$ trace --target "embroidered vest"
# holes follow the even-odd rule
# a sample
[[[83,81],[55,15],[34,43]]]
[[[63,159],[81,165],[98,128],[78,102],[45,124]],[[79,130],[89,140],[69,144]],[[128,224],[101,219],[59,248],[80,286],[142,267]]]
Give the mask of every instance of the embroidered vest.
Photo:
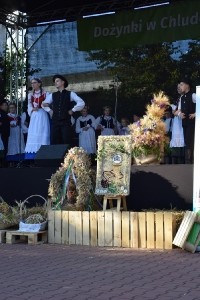
[[[68,113],[69,110],[71,110],[71,105],[70,96],[71,92],[64,89],[62,92],[58,91],[52,94],[53,101],[52,106],[53,104],[53,115],[52,120],[55,121],[63,120],[67,120],[71,122],[71,117]]]
[[[41,103],[45,100],[46,96],[46,94],[42,94],[42,95],[37,98],[35,98],[32,94],[31,99],[32,106],[34,109],[34,106],[35,108],[34,103],[36,103],[40,109],[41,107]]]
[[[109,120],[107,120],[103,117],[105,116],[101,116],[101,120],[100,123],[103,127],[104,125],[104,128],[109,128],[114,129],[114,124],[112,116]]]
[[[80,121],[80,126],[81,128],[85,127],[89,124],[91,127],[92,121],[90,118],[88,121]]]

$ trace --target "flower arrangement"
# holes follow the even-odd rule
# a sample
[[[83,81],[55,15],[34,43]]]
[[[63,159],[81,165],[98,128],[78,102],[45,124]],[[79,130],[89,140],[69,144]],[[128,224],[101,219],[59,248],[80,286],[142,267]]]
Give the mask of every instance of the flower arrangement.
[[[129,125],[130,131],[132,138],[132,156],[135,157],[153,155],[161,162],[162,157],[162,153],[169,140],[166,136],[166,124],[160,119],[164,116],[165,108],[169,105],[169,101],[167,97],[162,93],[160,93],[156,96],[155,94],[153,100],[151,100],[151,105],[147,105],[146,115],[135,124]]]
[[[46,220],[42,215],[38,213],[39,214],[34,214],[30,216],[25,220],[25,224],[37,224],[45,222]]]

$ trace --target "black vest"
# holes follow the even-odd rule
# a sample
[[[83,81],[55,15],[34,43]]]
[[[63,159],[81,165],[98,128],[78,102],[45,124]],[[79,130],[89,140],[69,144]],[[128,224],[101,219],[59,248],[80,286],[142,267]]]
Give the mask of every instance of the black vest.
[[[90,118],[88,121],[80,121],[80,127],[83,128],[85,127],[89,124],[91,127],[92,121]]]
[[[52,94],[53,103],[52,101],[53,109],[53,114],[52,121],[69,120],[70,122],[71,118],[71,115],[68,114],[68,111],[71,110],[70,94],[71,92],[64,89],[62,92],[58,91]]]
[[[104,119],[104,116],[101,116],[101,120],[100,123],[103,127],[104,125],[104,128],[109,128],[114,129],[114,126],[113,120],[112,116],[111,119],[107,121],[108,120]]]
[[[186,118],[182,120],[182,126],[185,127],[189,125],[195,124],[195,118],[193,119],[189,119],[189,115],[195,113],[196,109],[196,105],[192,100],[192,93],[190,90],[189,92],[182,96],[181,99],[181,112],[185,114]]]

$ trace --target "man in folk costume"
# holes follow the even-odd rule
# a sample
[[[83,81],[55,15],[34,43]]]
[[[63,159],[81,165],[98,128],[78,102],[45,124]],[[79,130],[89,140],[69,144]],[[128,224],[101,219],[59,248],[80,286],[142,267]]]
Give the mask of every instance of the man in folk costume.
[[[185,163],[190,164],[194,163],[194,142],[195,122],[196,100],[196,95],[192,93],[191,88],[192,87],[192,83],[190,79],[186,77],[180,81],[180,86],[181,90],[184,94],[181,98],[181,109],[180,116],[182,120],[182,124],[184,133],[185,147]]]
[[[76,93],[66,90],[67,86],[68,86],[68,82],[64,76],[58,74],[53,76],[53,81],[58,91],[53,93],[43,101],[42,105],[45,110],[49,112],[52,117],[51,140],[51,144],[70,144],[72,137],[71,117],[74,112],[82,110],[85,105],[85,103]],[[75,100],[76,104],[71,110],[71,102]],[[50,104],[53,107],[50,110]]]

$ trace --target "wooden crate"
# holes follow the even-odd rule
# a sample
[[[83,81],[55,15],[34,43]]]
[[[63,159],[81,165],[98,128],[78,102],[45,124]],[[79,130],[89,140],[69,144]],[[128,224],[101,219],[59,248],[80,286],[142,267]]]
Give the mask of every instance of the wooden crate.
[[[173,241],[173,244],[187,251],[194,253],[196,250],[196,248],[200,241],[200,232],[197,232],[195,240],[193,244],[187,241],[189,235],[194,223],[196,223],[200,224],[200,216],[198,216],[197,212],[187,211],[186,212],[179,228],[175,237]]]
[[[186,212],[179,228],[173,241],[173,244],[179,247],[183,248],[185,241],[186,241],[192,227],[197,217],[197,213],[195,212],[190,211],[186,211]]]
[[[29,232],[11,231],[7,231],[6,234],[6,242],[7,244],[11,244],[23,242],[28,242],[28,245],[33,245],[45,243],[47,242],[47,231],[33,232]]]
[[[87,245],[93,246],[112,247],[144,248],[155,249],[172,249],[172,242],[175,235],[175,231],[176,223],[174,214],[170,212],[131,212],[125,211],[121,212],[115,211],[94,211],[90,212],[70,211],[54,211],[50,210],[48,214],[48,243]]]

